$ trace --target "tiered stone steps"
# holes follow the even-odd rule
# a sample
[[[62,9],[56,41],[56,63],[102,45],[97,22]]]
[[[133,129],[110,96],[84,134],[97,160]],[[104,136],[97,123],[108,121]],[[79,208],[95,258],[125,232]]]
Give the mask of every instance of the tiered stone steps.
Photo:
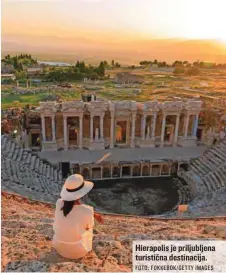
[[[197,216],[203,216],[226,215],[226,139],[210,148],[205,152],[203,156],[193,161],[188,172],[186,172],[184,178],[189,177],[195,182],[197,190],[197,197],[190,203],[188,215]]]
[[[34,199],[54,202],[59,197],[59,193],[63,183],[62,179],[62,175],[60,171],[53,167],[48,163],[41,160],[37,155],[33,155],[30,151],[25,150],[20,147],[9,137],[5,135],[1,135],[1,160],[2,186],[3,190],[5,190],[21,194]]]
[[[213,147],[207,150],[203,156],[199,158],[192,162],[189,172],[192,177],[196,180],[198,186],[201,190],[205,189],[208,191],[213,191],[221,188],[226,186],[226,175],[225,171],[226,167],[226,140],[222,141]],[[196,179],[197,176],[201,179]]]

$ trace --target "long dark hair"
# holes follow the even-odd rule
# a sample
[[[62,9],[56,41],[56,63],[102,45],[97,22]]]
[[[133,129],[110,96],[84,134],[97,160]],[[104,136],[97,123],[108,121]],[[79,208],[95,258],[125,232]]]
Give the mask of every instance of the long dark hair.
[[[65,217],[69,214],[72,209],[74,205],[74,201],[64,201],[64,204],[62,208],[60,209],[62,210]]]

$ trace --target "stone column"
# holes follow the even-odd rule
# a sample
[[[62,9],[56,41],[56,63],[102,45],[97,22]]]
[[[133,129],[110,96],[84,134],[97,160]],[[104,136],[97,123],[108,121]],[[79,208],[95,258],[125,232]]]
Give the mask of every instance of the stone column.
[[[82,113],[79,117],[79,148],[82,149],[83,147],[83,115]]]
[[[143,141],[145,139],[145,135],[146,121],[146,115],[144,115],[142,116],[141,125],[141,137]]]
[[[132,113],[132,124],[131,139],[131,143],[130,147],[133,148],[134,148],[134,144],[135,132],[135,120],[136,114],[134,113]]]
[[[122,166],[120,166],[120,178],[122,178]]]
[[[114,148],[114,114],[115,113],[111,112],[111,122],[110,137],[110,148]]]
[[[42,140],[45,141],[46,141],[46,137],[45,126],[45,116],[41,116],[42,122]]]
[[[193,129],[192,136],[195,137],[196,137],[196,135],[198,127],[199,114],[196,114],[195,117]]]
[[[102,142],[104,139],[104,135],[103,131],[105,130],[103,130],[104,124],[104,115],[100,115],[100,138]]]
[[[53,114],[52,119],[52,141],[56,141],[56,137],[55,126],[55,117]]]
[[[103,166],[101,166],[101,181],[103,178]]]
[[[166,120],[166,116],[164,113],[162,123],[161,136],[161,140],[160,147],[164,147],[164,140],[165,128]]]
[[[152,131],[151,136],[153,140],[155,137],[156,122],[157,117],[157,113],[154,113],[153,117],[152,115]]]
[[[90,115],[90,142],[93,142],[93,115]]]
[[[67,117],[65,116],[63,117],[64,121],[64,150],[67,151],[68,149],[68,132],[67,121]]]
[[[188,131],[189,119],[190,115],[188,114],[187,113],[185,124],[185,132],[184,136],[186,139],[188,135]]]
[[[178,133],[179,127],[180,118],[180,114],[178,114],[176,118],[176,125],[175,129],[174,142],[173,146],[177,146]]]
[[[159,176],[163,175],[162,174],[162,169],[163,165],[161,163],[160,168]]]

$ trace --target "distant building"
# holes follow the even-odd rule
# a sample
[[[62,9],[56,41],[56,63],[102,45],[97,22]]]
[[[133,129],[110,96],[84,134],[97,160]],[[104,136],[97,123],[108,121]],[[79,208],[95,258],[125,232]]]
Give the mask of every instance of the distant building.
[[[144,82],[144,78],[142,76],[134,74],[131,74],[127,72],[119,72],[121,73],[117,73],[113,81],[119,84],[123,84],[136,83],[142,83]]]
[[[14,73],[14,69],[12,65],[4,63],[5,62],[1,62],[1,73],[4,74],[10,74]]]
[[[27,74],[30,75],[38,75],[42,72],[42,68],[27,68]]]
[[[6,80],[10,79],[15,80],[15,75],[13,74],[1,74],[1,79],[4,80],[5,79]]]

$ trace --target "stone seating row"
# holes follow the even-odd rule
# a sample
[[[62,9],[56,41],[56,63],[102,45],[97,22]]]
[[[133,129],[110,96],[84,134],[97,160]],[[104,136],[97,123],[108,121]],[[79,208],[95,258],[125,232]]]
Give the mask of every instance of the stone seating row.
[[[17,145],[11,138],[3,134],[1,137],[1,172],[2,184],[5,190],[12,191],[24,195],[28,194],[32,199],[32,195],[35,199],[40,200],[45,199],[45,201],[55,201],[58,196],[63,183],[62,178],[61,172],[54,168],[48,163],[41,160],[38,156],[34,155],[29,151],[25,150]]]
[[[25,150],[21,148],[13,141],[8,137],[4,135],[3,134],[1,138],[2,142],[2,153],[3,155],[7,155],[7,158],[11,158],[12,160],[16,160],[18,161],[23,160],[26,165],[36,172],[42,174],[47,172],[47,175],[51,178],[54,174],[54,179],[62,179],[62,173],[55,168],[51,166],[51,165],[47,163],[42,161],[37,155],[33,155],[30,151]]]
[[[202,157],[199,158],[192,162],[189,172],[190,174],[196,182],[198,189],[198,191],[202,190],[202,191],[206,188],[207,191],[213,191],[222,187],[226,187],[226,175],[225,171],[226,167],[226,140],[223,140],[222,142],[207,150]]]
[[[188,184],[192,182],[196,185],[197,195],[189,204],[189,210],[185,214],[185,216],[209,216],[226,215],[226,139],[210,148],[199,158],[193,161],[188,171],[183,176]]]

